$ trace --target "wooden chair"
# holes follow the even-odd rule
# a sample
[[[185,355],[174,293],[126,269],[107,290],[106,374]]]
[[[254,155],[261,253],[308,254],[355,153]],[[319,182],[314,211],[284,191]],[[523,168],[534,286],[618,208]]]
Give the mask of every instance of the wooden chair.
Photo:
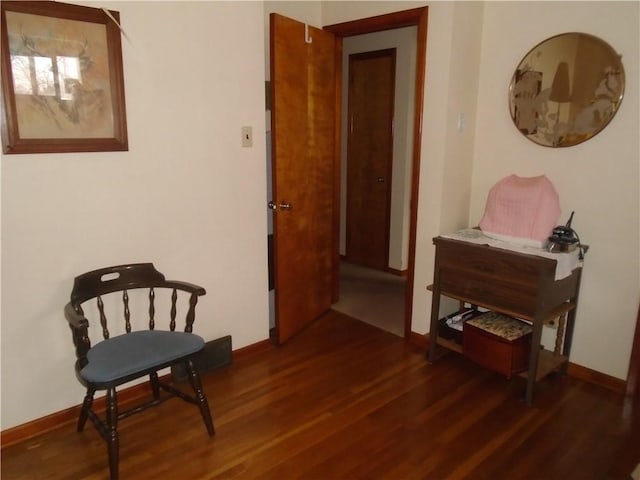
[[[198,298],[206,293],[204,288],[189,283],[167,280],[150,262],[109,267],[89,272],[76,277],[69,302],[64,309],[65,316],[71,329],[77,360],[75,364],[76,376],[87,389],[77,424],[78,433],[82,431],[88,417],[92,421],[107,444],[111,480],[118,479],[119,447],[118,421],[174,396],[198,406],[209,436],[213,436],[215,432],[207,400],[192,359],[204,349],[204,340],[192,332]],[[125,383],[149,375],[152,398],[144,403],[122,412],[118,410],[116,388]],[[184,364],[195,395],[186,394],[172,385],[159,380],[157,371],[178,364]],[[94,393],[106,389],[106,412],[104,421],[92,409]],[[176,331],[176,317],[180,306],[179,299],[188,299],[184,331]],[[163,300],[167,310],[168,329],[156,329],[156,307],[161,305]],[[108,324],[107,315],[115,308],[124,321]],[[104,338],[92,346],[89,333],[94,330]],[[140,329],[136,318],[144,315],[144,329]],[[122,331],[118,335],[110,336],[109,328]],[[84,315],[91,309],[94,315]],[[171,395],[160,395],[161,390]],[[146,289],[141,292],[132,292],[139,289]],[[138,300],[145,305],[140,307]]]

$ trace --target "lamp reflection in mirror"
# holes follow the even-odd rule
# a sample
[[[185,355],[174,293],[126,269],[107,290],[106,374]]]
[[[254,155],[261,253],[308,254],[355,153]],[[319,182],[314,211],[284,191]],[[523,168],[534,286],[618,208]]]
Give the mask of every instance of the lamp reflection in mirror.
[[[550,101],[557,103],[555,118],[553,145],[557,146],[559,140],[569,131],[568,118],[561,118],[561,107],[563,103],[567,103],[571,101],[570,91],[569,68],[567,63],[563,61],[558,64],[553,80],[549,96]]]
[[[573,32],[554,36],[537,45],[523,58],[515,72],[510,85],[510,111],[513,121],[520,132],[534,142],[544,146],[561,147],[578,144],[592,137],[606,126],[614,116],[621,102],[624,90],[624,70],[619,56],[607,43],[591,35]]]

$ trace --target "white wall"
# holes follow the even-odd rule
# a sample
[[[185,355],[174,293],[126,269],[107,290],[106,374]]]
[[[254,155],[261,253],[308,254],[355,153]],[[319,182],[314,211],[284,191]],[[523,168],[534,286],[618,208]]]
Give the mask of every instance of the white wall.
[[[522,176],[547,175],[559,192],[563,221],[575,210],[573,226],[590,249],[586,256],[571,361],[618,378],[626,378],[640,292],[639,273],[639,172],[640,156],[638,134],[640,130],[638,84],[640,2],[568,2],[489,2],[485,5],[475,147],[473,159],[473,178],[469,224],[476,224],[480,220],[489,188],[499,179],[512,173]],[[572,31],[586,32],[602,38],[621,54],[626,76],[626,91],[620,110],[605,129],[587,142],[572,147],[555,149],[538,146],[518,133],[509,115],[506,95],[513,72],[523,56],[536,44],[552,35]]]
[[[73,374],[74,350],[62,309],[68,299],[74,276],[94,268],[128,262],[151,261],[169,277],[202,284],[208,291],[199,303],[195,330],[209,340],[231,333],[234,350],[268,338],[268,321],[265,192],[266,182],[264,133],[264,16],[262,2],[103,2],[100,6],[118,10],[129,41],[123,37],[124,69],[130,151],[126,152],[19,155],[2,157],[2,430],[80,403],[84,392]],[[254,126],[254,148],[242,148],[240,130],[242,125]]]
[[[405,10],[423,7],[429,2],[420,1],[392,0],[382,1],[374,0],[370,1],[354,0],[349,1],[331,0],[321,1],[322,21],[323,26],[335,24]]]

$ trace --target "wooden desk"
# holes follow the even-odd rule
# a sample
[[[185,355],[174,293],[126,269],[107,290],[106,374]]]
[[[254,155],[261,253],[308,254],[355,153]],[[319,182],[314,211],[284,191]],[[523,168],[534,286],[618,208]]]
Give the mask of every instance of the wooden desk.
[[[435,237],[433,241],[436,247],[434,277],[433,285],[429,287],[433,294],[430,328],[430,346],[427,358],[431,364],[435,360],[438,346],[462,353],[462,347],[451,341],[438,337],[438,327],[440,299],[442,295],[467,303],[533,322],[528,371],[521,374],[527,379],[526,400],[528,405],[532,404],[535,382],[553,371],[566,372],[571,347],[582,268],[577,268],[566,278],[555,280],[556,260],[539,256],[524,254],[503,249],[440,237]],[[566,317],[564,332],[558,327],[558,335],[564,335],[564,339],[558,338],[556,352],[541,349],[541,336],[544,323],[559,317]]]

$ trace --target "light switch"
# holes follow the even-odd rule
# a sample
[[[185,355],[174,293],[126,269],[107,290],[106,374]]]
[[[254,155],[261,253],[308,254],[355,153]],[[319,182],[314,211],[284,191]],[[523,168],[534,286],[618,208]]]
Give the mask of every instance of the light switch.
[[[252,147],[252,127],[250,126],[243,126],[241,130],[242,136],[242,147]]]

